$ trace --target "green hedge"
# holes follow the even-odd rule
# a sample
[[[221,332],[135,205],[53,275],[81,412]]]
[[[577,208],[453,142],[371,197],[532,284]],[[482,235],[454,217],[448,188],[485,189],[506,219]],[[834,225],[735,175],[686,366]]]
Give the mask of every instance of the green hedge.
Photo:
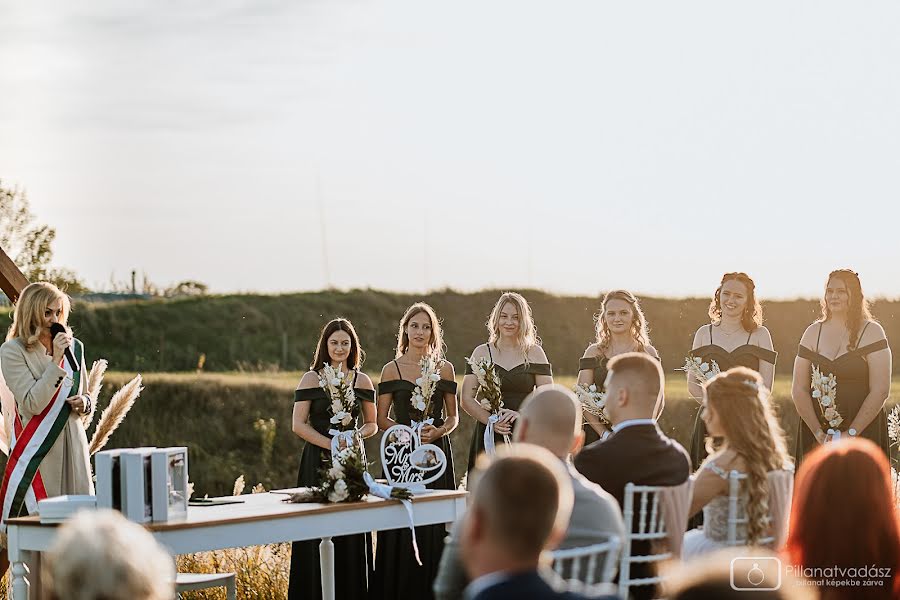
[[[274,296],[243,295],[103,304],[78,303],[71,320],[90,357],[101,356],[109,359],[111,368],[124,371],[195,371],[201,354],[205,356],[205,371],[233,371],[298,370],[307,368],[322,324],[334,316],[345,316],[356,324],[367,354],[366,369],[377,372],[393,355],[397,323],[407,305],[423,299],[433,305],[443,321],[449,356],[459,371],[463,366],[463,357],[486,338],[484,323],[499,291],[484,291],[471,294],[443,291],[422,296],[363,290],[345,292],[329,291]],[[541,338],[557,374],[574,374],[581,354],[593,337],[593,316],[599,306],[599,298],[557,296],[537,291],[524,291],[532,305]],[[646,298],[642,301],[651,326],[651,336],[668,370],[680,364],[698,326],[707,321],[708,299],[672,299]],[[817,317],[817,301],[798,300],[765,303],[766,322],[780,356],[777,371],[790,374],[797,345],[805,327]],[[895,318],[900,302],[880,300],[874,307],[891,340],[900,340],[900,322]],[[8,323],[8,316],[0,315],[1,322]]]

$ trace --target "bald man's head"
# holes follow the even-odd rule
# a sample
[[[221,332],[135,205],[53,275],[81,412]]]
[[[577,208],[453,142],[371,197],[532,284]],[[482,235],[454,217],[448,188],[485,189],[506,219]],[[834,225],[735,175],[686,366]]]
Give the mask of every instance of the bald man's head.
[[[521,406],[515,432],[517,441],[530,443],[546,448],[560,458],[567,456],[583,440],[581,406],[573,392],[562,386],[554,384],[537,387],[523,402]]]

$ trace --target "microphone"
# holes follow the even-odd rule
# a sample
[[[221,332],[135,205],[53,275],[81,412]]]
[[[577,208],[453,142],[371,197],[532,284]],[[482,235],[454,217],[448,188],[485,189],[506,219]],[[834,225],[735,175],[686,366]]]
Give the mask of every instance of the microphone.
[[[65,356],[72,369],[76,372],[80,370],[80,365],[76,361],[71,351],[71,348],[65,348]],[[51,339],[55,338],[58,333],[66,333],[65,327],[59,323],[53,323],[50,327]]]

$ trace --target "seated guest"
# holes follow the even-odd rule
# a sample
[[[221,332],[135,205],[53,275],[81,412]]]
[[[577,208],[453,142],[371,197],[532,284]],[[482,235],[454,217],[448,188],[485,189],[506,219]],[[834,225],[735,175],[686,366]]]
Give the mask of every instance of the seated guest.
[[[586,597],[576,593],[556,590],[538,570],[541,553],[546,549],[553,549],[565,534],[573,501],[571,479],[562,463],[547,450],[530,444],[515,444],[499,448],[493,458],[483,454],[477,459],[473,476],[472,502],[464,517],[460,537],[460,554],[472,583],[466,588],[465,597],[470,600],[566,599],[578,600]]]
[[[175,597],[174,583],[175,575],[173,559],[143,527],[126,519],[118,512],[110,510],[82,511],[61,527],[56,541],[49,553],[48,558],[52,597],[58,600],[167,600]]]
[[[753,546],[761,538],[773,533],[766,521],[769,515],[768,472],[792,467],[787,451],[783,432],[769,402],[769,394],[758,372],[744,367],[736,367],[718,375],[703,385],[703,403],[701,417],[710,437],[707,441],[707,456],[695,476],[690,514],[703,510],[703,527],[686,533],[682,553],[685,559],[724,547],[727,536],[730,471],[747,474],[740,487],[739,506],[747,516],[748,523],[737,526],[737,540],[746,540],[746,545]]]
[[[615,357],[608,364],[606,409],[612,425],[612,434],[604,440],[597,441],[584,448],[575,458],[574,465],[579,472],[611,494],[622,505],[625,484],[672,486],[684,483],[690,475],[690,460],[683,446],[663,434],[652,417],[663,387],[663,373],[658,361],[644,353],[627,353]]]
[[[575,457],[574,465],[577,470],[611,494],[622,506],[625,486],[629,482],[637,485],[676,486],[686,482],[690,474],[690,458],[683,447],[663,434],[652,417],[663,388],[663,372],[657,360],[643,353],[626,353],[614,357],[608,364],[606,410],[612,424],[612,433],[605,439],[590,444]],[[633,563],[630,576],[635,579],[655,576],[653,566],[643,563]],[[647,555],[651,553],[650,544],[645,540],[632,541],[631,555]],[[654,596],[654,586],[644,585],[631,588],[631,594],[636,598],[648,598]]]
[[[865,599],[897,598],[900,594],[900,531],[888,460],[877,444],[862,438],[843,439],[822,445],[806,456],[797,474],[785,553],[795,572],[801,572],[815,583],[823,599]],[[829,577],[839,569],[857,570],[849,575]]]
[[[690,561],[681,564],[667,574],[663,596],[669,600],[747,600],[749,591],[754,592],[748,596],[756,600],[814,600],[818,597],[815,588],[782,567],[777,557],[764,553],[757,549],[734,548],[720,550],[704,556],[702,560]]]
[[[515,440],[540,446],[549,450],[561,461],[570,476],[574,495],[574,503],[565,536],[559,544],[559,548],[571,548],[587,546],[604,542],[611,536],[624,537],[624,528],[620,508],[612,496],[582,476],[566,462],[570,454],[579,451],[584,438],[580,404],[572,392],[560,385],[545,385],[539,387],[524,400],[516,423]],[[461,521],[457,521],[445,546],[434,586],[435,597],[439,600],[458,600],[469,581],[462,566],[458,545]]]

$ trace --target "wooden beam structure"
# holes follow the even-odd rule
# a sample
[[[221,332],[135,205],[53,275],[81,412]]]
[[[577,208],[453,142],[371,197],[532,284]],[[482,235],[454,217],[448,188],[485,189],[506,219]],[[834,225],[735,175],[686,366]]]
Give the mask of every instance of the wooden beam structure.
[[[0,246],[0,288],[4,292],[11,302],[15,302],[21,292],[29,283],[27,279],[4,250]]]

